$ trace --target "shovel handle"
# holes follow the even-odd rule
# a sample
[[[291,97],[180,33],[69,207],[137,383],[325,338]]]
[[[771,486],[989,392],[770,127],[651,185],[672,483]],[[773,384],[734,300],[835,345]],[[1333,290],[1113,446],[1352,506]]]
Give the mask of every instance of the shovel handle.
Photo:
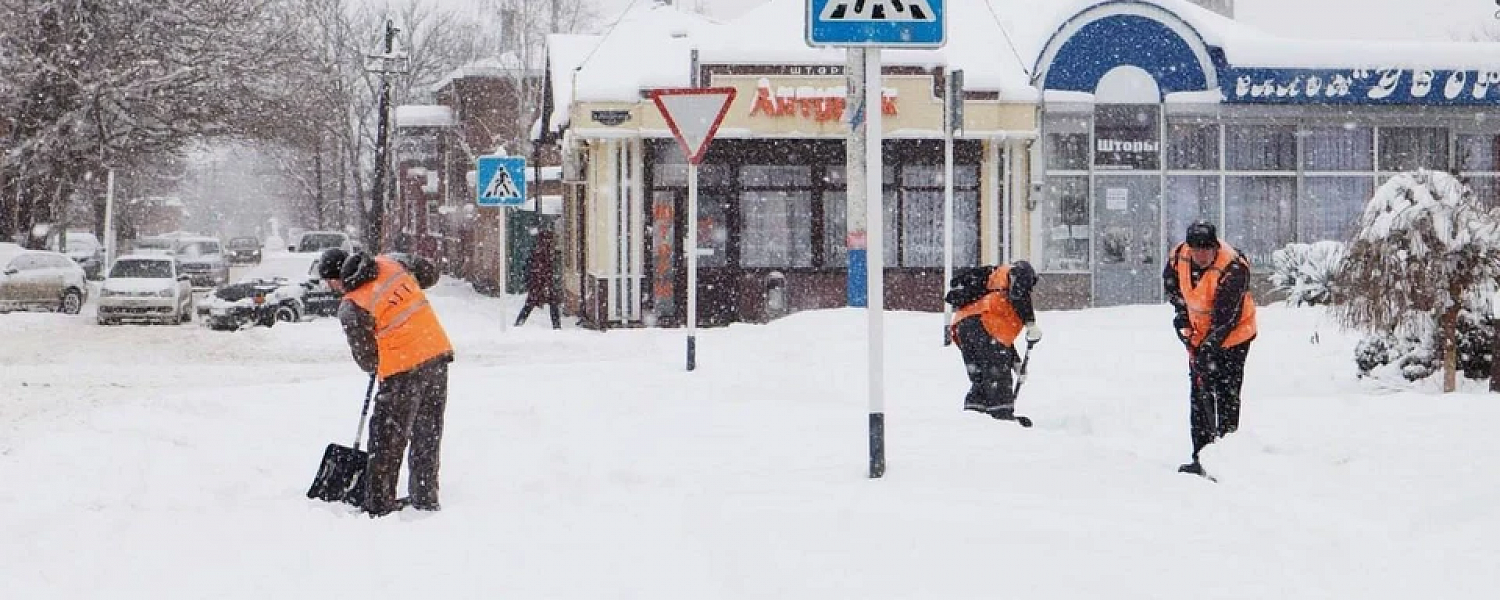
[[[370,405],[372,400],[377,378],[375,374],[371,374],[360,418],[355,440],[353,444],[353,449],[357,451],[360,449],[360,444],[363,434]]]

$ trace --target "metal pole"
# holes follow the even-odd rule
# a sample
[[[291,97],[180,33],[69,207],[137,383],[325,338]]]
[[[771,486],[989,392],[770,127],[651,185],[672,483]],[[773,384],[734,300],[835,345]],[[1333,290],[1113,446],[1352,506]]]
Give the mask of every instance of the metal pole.
[[[104,220],[105,252],[105,260],[102,268],[106,273],[113,262],[115,254],[116,235],[114,230],[113,211],[115,184],[115,171],[111,167],[107,172],[106,199]]]
[[[698,167],[696,162],[690,159],[688,167],[688,198],[687,215],[684,221],[687,225],[686,247],[687,255],[687,348],[686,369],[693,372],[696,367],[696,337],[698,257],[699,253],[697,236],[698,230]],[[699,51],[694,47],[690,52],[690,83],[693,88],[701,87],[701,81]]]
[[[690,161],[688,168],[688,200],[686,224],[687,278],[687,371],[696,370],[696,333],[698,252],[698,168],[696,163]]]
[[[847,250],[846,279],[847,304],[851,307],[865,307],[868,295],[866,272],[867,259],[866,210],[867,193],[866,182],[866,134],[864,123],[866,113],[865,80],[865,50],[861,48],[847,48],[846,75],[848,89],[846,103],[850,128],[846,151],[846,246]]]
[[[944,138],[943,242],[943,275],[940,293],[946,294],[947,288],[953,276],[953,253],[954,187],[953,183],[954,171],[954,145],[953,134],[955,127],[953,105],[954,100],[953,71],[944,67],[944,112],[943,116]],[[951,305],[943,301],[942,345],[946,346],[951,344],[951,336],[949,332],[949,324],[951,320]]]
[[[387,72],[382,64],[378,109],[377,134],[374,159],[374,178],[372,186],[372,202],[369,214],[369,229],[367,233],[372,252],[380,252],[383,247],[383,231],[384,203],[386,194],[388,126],[390,94]],[[385,56],[390,56],[393,52],[394,39],[398,30],[392,20],[387,20],[385,32]]]
[[[507,218],[510,207],[500,206],[497,213],[499,222],[497,235],[498,255],[498,295],[502,312],[501,327],[502,333],[507,332],[509,327],[508,294],[507,278],[508,278],[507,266],[508,251]]]
[[[870,453],[869,478],[881,478],[885,472],[883,392],[883,258],[882,115],[883,109],[881,62],[881,48],[874,47],[865,49],[865,71],[866,83],[864,91],[866,112],[866,189],[869,197],[866,203],[867,239],[867,254],[869,353],[868,371],[869,381],[869,431]]]

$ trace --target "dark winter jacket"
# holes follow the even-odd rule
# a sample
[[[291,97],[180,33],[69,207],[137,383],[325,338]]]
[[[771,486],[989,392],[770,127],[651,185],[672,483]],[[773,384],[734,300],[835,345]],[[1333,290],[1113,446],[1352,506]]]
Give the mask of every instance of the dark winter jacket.
[[[555,261],[555,252],[554,235],[551,231],[543,230],[538,235],[528,265],[526,275],[526,284],[529,304],[537,305],[554,302],[556,293],[554,283]]]
[[[375,333],[375,319],[371,314],[351,301],[345,300],[340,303],[338,315],[356,363],[365,372],[374,373],[379,363],[379,356]],[[423,289],[429,288],[438,281],[439,271],[432,262],[418,256],[402,253],[392,253],[385,255],[401,264],[418,282]],[[368,261],[370,272],[364,274],[365,264],[361,263],[354,273],[344,279],[348,290],[374,279],[374,261]],[[349,286],[350,282],[358,285]]]
[[[1214,299],[1214,306],[1211,328],[1202,343],[1203,347],[1218,348],[1234,328],[1239,324],[1245,296],[1249,289],[1250,272],[1247,266],[1239,261],[1231,261],[1221,276],[1217,294]],[[1186,302],[1182,295],[1178,274],[1172,263],[1169,261],[1163,272],[1164,291],[1167,299],[1175,310],[1174,327],[1179,330],[1186,327],[1189,320]],[[1189,262],[1192,284],[1196,285],[1206,269]]]

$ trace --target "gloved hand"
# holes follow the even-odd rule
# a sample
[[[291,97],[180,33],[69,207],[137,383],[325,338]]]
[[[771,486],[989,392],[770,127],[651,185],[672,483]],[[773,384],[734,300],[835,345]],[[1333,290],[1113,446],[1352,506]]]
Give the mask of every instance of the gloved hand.
[[[1180,341],[1186,345],[1190,344],[1192,333],[1189,319],[1186,314],[1178,314],[1174,319],[1173,323],[1174,329]]]
[[[1034,344],[1042,340],[1042,331],[1039,326],[1039,325],[1034,322],[1030,322],[1025,325],[1026,333],[1026,338],[1028,342]]]

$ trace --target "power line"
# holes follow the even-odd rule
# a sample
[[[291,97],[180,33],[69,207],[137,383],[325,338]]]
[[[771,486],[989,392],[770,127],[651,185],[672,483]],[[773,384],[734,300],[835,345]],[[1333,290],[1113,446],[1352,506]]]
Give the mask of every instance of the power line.
[[[1029,81],[1032,75],[1027,64],[1022,58],[1014,44],[1010,35],[996,13],[991,0],[977,0],[984,4],[988,10],[997,26],[1005,38],[1008,47],[1017,61]]]
[[[591,59],[620,23],[623,19],[640,0],[632,0],[608,28],[601,35],[599,40],[594,47],[584,59],[575,67],[575,71],[579,71],[586,66]]]

